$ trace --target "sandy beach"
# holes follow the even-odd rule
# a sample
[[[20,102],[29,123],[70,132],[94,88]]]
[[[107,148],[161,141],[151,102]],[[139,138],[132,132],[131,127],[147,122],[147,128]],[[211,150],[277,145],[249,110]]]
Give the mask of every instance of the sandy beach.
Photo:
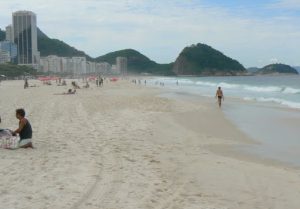
[[[214,100],[199,98],[199,100],[178,100],[161,97],[162,90],[132,84],[128,81],[121,81],[114,83],[105,83],[104,88],[98,88],[92,83],[90,89],[79,89],[76,95],[54,95],[67,91],[68,87],[46,86],[37,81],[28,81],[39,86],[23,90],[23,81],[3,81],[0,86],[0,113],[2,120],[0,128],[16,129],[18,122],[14,116],[16,108],[24,107],[33,128],[33,143],[36,149],[0,150],[0,208],[7,209],[152,209],[300,209],[300,169],[257,160],[234,153],[228,154],[228,146],[254,143],[225,118],[223,113],[217,106]]]

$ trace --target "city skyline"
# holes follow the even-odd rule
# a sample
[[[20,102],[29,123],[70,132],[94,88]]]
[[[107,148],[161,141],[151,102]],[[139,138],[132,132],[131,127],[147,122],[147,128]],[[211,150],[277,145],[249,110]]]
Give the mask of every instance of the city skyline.
[[[85,56],[80,56],[64,57],[53,55],[42,57],[40,57],[40,52],[38,51],[37,30],[37,17],[34,12],[25,10],[20,10],[12,13],[12,24],[6,25],[5,40],[0,42],[0,64],[10,62],[21,65],[29,65],[41,72],[66,73],[72,73],[78,75],[82,74],[101,73],[113,73],[125,75],[127,74],[127,58],[121,57],[116,58],[116,68],[115,72],[112,72],[112,67],[109,63],[103,62],[96,62],[88,61]]]
[[[286,0],[278,1],[272,0],[256,1],[206,1],[192,0],[184,2],[178,1],[143,1],[131,0],[123,1],[119,0],[111,2],[106,0],[100,1],[91,0],[87,1],[72,1],[72,7],[66,9],[70,2],[65,0],[49,2],[30,0],[25,3],[16,0],[6,1],[0,9],[0,26],[3,30],[10,22],[11,13],[18,10],[29,10],[34,12],[39,16],[38,25],[49,37],[59,39],[95,57],[114,51],[126,48],[133,48],[143,53],[153,60],[162,63],[173,62],[184,47],[200,42],[210,45],[242,63],[245,67],[256,66],[260,67],[271,63],[280,62],[295,66],[300,64],[299,56],[300,36],[300,15],[296,12],[300,11],[300,0]]]

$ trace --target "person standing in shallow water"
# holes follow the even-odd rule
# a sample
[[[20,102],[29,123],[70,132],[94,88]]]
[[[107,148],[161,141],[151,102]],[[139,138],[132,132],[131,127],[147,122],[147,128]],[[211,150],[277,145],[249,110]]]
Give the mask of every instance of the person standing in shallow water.
[[[32,134],[32,129],[31,125],[27,119],[25,117],[25,110],[23,109],[17,109],[16,112],[16,118],[19,119],[19,128],[12,132],[13,135],[19,134],[20,138],[19,147],[22,148],[33,148],[32,141],[31,142]]]
[[[216,97],[218,100],[219,107],[221,108],[222,103],[222,99],[224,102],[224,95],[222,90],[221,87],[218,87],[216,94]]]

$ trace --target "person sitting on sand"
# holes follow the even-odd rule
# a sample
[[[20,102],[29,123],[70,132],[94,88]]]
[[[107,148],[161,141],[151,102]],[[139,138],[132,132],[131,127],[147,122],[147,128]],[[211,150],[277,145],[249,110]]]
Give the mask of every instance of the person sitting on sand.
[[[67,85],[65,80],[63,80],[56,85],[58,86],[66,86]]]
[[[80,89],[80,88],[76,82],[74,81],[71,83],[74,89]]]
[[[72,92],[72,89],[68,89],[68,91],[63,93],[53,94],[56,95],[72,95],[76,93],[76,92],[75,88]]]
[[[24,82],[24,89],[28,88],[29,86],[27,77]]]
[[[86,85],[82,87],[85,88],[89,88],[90,87],[88,81],[86,81]]]
[[[224,97],[223,92],[221,88],[222,87],[218,87],[218,89],[216,93],[216,97],[218,100],[219,107],[221,108],[221,104],[222,105],[221,103],[223,98],[223,102],[224,101]]]
[[[67,93],[62,93],[65,94],[75,94],[76,93],[76,89],[75,88],[72,92],[72,89],[69,89]]]
[[[28,119],[25,118],[25,110],[23,109],[17,109],[16,112],[16,117],[19,121],[19,128],[12,132],[13,135],[19,134],[20,139],[19,146],[21,148],[33,148],[32,141],[31,142],[32,136],[32,129],[31,125],[28,120]]]

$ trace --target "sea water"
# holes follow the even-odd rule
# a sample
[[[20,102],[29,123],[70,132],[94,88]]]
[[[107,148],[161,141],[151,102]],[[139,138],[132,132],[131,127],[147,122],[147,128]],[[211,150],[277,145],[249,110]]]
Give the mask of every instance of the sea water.
[[[247,135],[260,143],[256,145],[245,145],[237,149],[254,154],[264,158],[272,159],[300,166],[300,76],[294,75],[292,76],[251,76],[229,77],[159,77],[153,78],[147,82],[152,85],[163,83],[165,88],[171,89],[178,94],[188,94],[196,96],[198,95],[210,97],[214,97],[218,86],[220,86],[223,90],[225,97],[225,101],[222,108],[226,116],[230,120]]]

